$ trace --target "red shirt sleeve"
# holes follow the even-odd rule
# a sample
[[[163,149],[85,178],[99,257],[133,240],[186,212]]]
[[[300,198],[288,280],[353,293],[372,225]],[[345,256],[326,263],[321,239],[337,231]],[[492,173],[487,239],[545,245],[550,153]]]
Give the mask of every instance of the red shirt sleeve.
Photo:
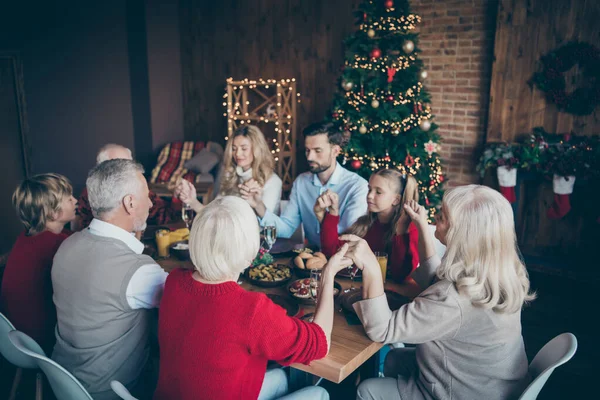
[[[321,242],[321,252],[324,253],[327,258],[333,256],[342,245],[342,243],[338,238],[338,225],[340,217],[338,216],[334,216],[326,212],[323,220],[321,224],[320,240]]]
[[[297,318],[287,316],[286,311],[264,295],[262,295],[257,303],[248,334],[254,339],[250,346],[250,354],[259,355],[269,360],[275,361],[282,365],[289,365],[295,363],[307,364],[314,360],[327,356],[327,340],[324,332],[319,325],[303,321]]]
[[[393,280],[397,282],[403,282],[409,274],[415,269],[416,269],[419,263],[418,248],[418,231],[412,223],[409,226],[407,233],[400,235],[394,235],[392,239],[392,252],[390,262],[390,269]]]

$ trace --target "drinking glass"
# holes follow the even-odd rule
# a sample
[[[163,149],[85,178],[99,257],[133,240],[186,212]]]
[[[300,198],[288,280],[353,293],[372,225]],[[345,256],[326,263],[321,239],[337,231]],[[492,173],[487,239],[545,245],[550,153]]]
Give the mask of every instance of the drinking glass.
[[[309,294],[311,298],[315,301],[315,304],[317,302],[319,293],[319,289],[321,282],[321,275],[322,271],[319,269],[312,269],[310,272],[310,281]]]
[[[265,226],[264,229],[264,240],[268,247],[268,251],[270,251],[277,238],[277,233],[276,226]]]
[[[170,235],[170,231],[162,229],[156,231],[155,234],[157,249],[159,257],[168,257],[169,255]]]
[[[194,217],[194,211],[189,204],[184,204],[182,208],[182,219],[184,222],[187,228],[189,229]]]
[[[387,282],[386,281],[387,270],[388,254],[384,252],[373,252],[376,257],[381,269],[383,283]]]

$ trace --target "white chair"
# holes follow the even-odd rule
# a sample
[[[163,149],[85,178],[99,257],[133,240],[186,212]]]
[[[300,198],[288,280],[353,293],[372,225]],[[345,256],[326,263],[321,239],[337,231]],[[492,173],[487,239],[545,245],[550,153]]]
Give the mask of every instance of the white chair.
[[[132,396],[128,390],[121,382],[114,380],[110,381],[110,385],[112,389],[121,399],[126,400],[138,400],[138,399]]]
[[[572,333],[563,333],[550,340],[536,355],[529,366],[529,372],[533,380],[518,399],[521,400],[535,400],[546,382],[554,370],[554,369],[570,360],[577,350],[577,339]]]

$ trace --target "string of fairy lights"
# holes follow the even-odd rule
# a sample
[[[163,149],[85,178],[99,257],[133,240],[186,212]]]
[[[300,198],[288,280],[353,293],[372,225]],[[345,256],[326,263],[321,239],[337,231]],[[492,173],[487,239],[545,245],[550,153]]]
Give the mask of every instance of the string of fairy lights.
[[[415,29],[417,24],[421,22],[421,17],[410,13],[408,16],[394,17],[382,17],[375,21],[361,23],[358,29],[367,32],[371,30],[378,32],[405,33]]]
[[[397,57],[391,57],[385,56],[377,58],[368,57],[356,55],[354,56],[354,60],[351,61],[345,60],[345,66],[356,69],[375,70],[379,70],[386,72],[388,68],[393,68],[397,70],[403,70],[409,68],[412,62],[416,61],[416,52],[415,55],[406,56],[402,55]]]

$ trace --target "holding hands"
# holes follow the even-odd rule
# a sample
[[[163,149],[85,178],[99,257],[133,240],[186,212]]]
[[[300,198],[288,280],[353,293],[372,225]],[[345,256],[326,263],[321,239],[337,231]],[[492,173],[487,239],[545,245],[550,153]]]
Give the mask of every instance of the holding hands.
[[[419,205],[417,201],[411,200],[404,205],[404,209],[406,213],[417,227],[420,228],[427,227],[428,223],[428,219],[427,210],[423,206]]]
[[[358,236],[350,234],[339,236],[339,240],[347,242],[344,246],[349,246],[345,256],[351,259],[357,268],[363,271],[373,268],[380,274],[380,269],[379,264],[375,255],[366,241]]]
[[[195,186],[189,181],[185,179],[180,179],[175,188],[174,192],[174,196],[180,200],[185,204],[190,206],[194,211],[199,212],[199,210],[203,208],[203,205],[199,202],[197,198],[197,194]]]
[[[318,197],[313,209],[318,220],[320,224],[324,217],[326,210],[332,215],[337,216],[339,215],[339,198],[338,194],[332,191],[327,190]]]
[[[346,243],[330,258],[324,268],[327,273],[331,274],[332,277],[336,275],[340,271],[352,265],[353,263],[352,259],[349,258],[347,253],[350,246]]]
[[[240,192],[241,197],[248,202],[251,207],[255,209],[262,203],[262,197],[263,189],[254,179],[250,179],[242,184],[238,185]]]

